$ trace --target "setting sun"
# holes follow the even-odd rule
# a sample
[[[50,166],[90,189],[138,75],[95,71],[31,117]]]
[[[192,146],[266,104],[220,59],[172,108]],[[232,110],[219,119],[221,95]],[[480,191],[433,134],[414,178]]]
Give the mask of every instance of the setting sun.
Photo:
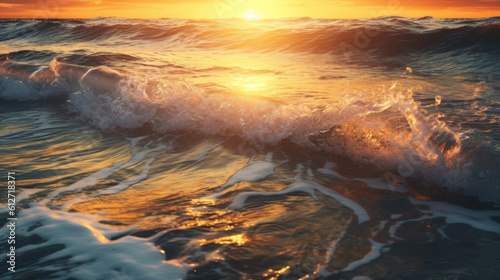
[[[245,19],[248,20],[259,20],[260,18],[260,17],[257,13],[253,12],[247,12],[244,16]]]

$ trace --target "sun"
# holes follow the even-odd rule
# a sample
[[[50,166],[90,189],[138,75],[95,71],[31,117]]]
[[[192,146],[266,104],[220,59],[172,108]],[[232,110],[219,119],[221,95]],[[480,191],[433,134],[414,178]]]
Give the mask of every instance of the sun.
[[[244,18],[247,20],[251,21],[255,20],[259,20],[260,18],[260,16],[256,13],[252,11],[248,11],[250,12],[245,13]]]

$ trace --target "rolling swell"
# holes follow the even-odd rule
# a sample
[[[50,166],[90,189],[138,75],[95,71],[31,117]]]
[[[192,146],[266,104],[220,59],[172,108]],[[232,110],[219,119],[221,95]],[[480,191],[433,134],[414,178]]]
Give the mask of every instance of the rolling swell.
[[[497,18],[470,20],[450,20],[444,21],[431,18],[412,19],[394,17],[363,20],[318,20],[310,19],[266,20],[264,25],[246,23],[236,20],[207,20],[203,21],[185,20],[181,22],[168,19],[154,21],[142,20],[126,20],[116,21],[101,19],[73,21],[55,20],[44,21],[22,20],[13,21],[9,20],[1,20],[0,42],[23,38],[41,43],[46,42],[47,37],[59,42],[84,42],[104,40],[141,42],[146,41],[161,43],[166,47],[175,47],[181,44],[205,49],[209,48],[242,49],[261,52],[301,52],[323,54],[328,53],[342,55],[348,52],[355,52],[367,56],[378,56],[382,57],[408,55],[413,53],[474,52],[497,54],[500,41],[500,25]]]
[[[377,99],[351,98],[318,108],[297,104],[280,104],[248,97],[223,94],[209,94],[197,87],[186,82],[170,80],[165,78],[151,80],[123,74],[104,66],[93,67],[68,64],[53,59],[49,65],[41,68],[10,62],[1,66],[0,97],[7,100],[45,100],[55,98],[66,100],[68,110],[103,131],[124,130],[140,130],[147,127],[157,133],[192,133],[210,136],[238,137],[258,149],[278,146],[288,143],[310,152],[321,152],[336,156],[346,157],[356,163],[371,165],[382,171],[398,173],[410,178],[424,178],[422,184],[444,186],[454,191],[461,191],[468,188],[472,177],[477,182],[470,170],[485,171],[474,165],[475,157],[470,155],[475,150],[461,148],[470,144],[433,115],[425,115],[411,93],[399,88],[395,85],[389,89],[381,90]],[[485,191],[496,184],[496,177],[489,177],[481,182],[491,182],[470,190],[487,201],[498,201],[498,197]],[[408,162],[413,169],[411,173],[405,174]]]

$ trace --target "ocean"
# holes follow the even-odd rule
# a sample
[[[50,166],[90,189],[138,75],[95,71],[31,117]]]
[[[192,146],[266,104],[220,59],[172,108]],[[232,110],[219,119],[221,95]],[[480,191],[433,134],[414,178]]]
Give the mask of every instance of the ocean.
[[[500,18],[460,19],[381,17],[355,20],[297,18],[249,21],[237,18],[210,20],[166,19],[145,20],[117,18],[29,20],[22,19],[0,20],[0,147],[2,178],[1,227],[2,247],[0,279],[79,279],[88,280],[159,279],[213,280],[262,279],[274,280],[337,279],[499,279],[500,267]]]

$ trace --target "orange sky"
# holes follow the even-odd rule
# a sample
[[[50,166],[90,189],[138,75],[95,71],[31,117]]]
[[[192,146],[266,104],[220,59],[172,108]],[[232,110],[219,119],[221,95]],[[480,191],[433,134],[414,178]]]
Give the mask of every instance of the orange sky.
[[[383,16],[397,16],[416,17],[427,16],[452,18],[461,17],[483,17],[500,16],[500,0],[357,0],[216,0],[186,0],[182,1],[170,0],[63,0],[0,0],[0,18],[78,18],[101,17],[154,18],[214,18],[243,17],[251,13],[260,18],[302,17],[323,18],[361,18]]]

